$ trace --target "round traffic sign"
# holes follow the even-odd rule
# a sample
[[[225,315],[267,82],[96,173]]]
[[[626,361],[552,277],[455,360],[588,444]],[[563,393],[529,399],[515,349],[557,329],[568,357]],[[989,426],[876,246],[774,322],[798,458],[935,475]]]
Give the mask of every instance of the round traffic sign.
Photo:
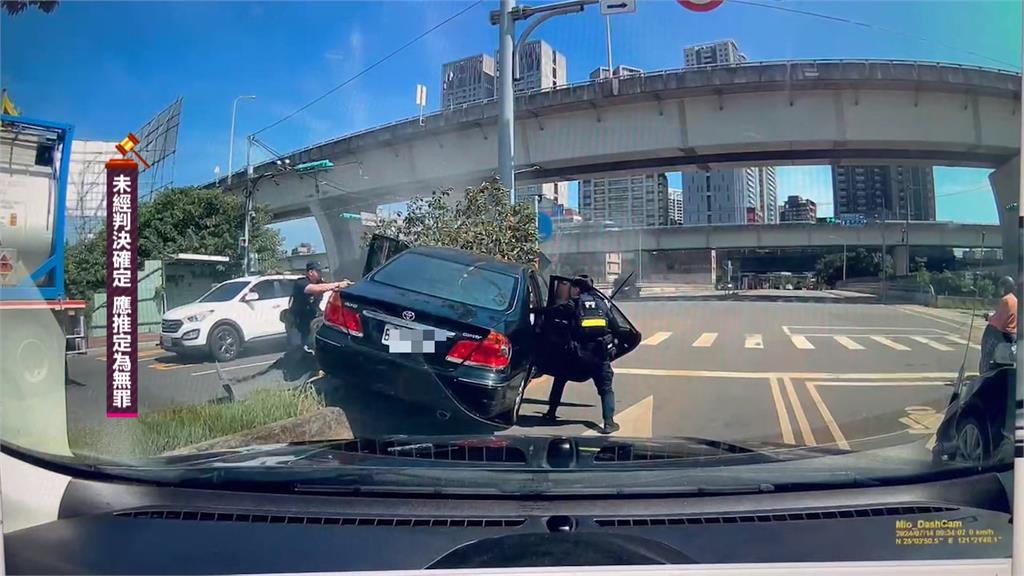
[[[720,6],[724,0],[676,0],[680,5],[690,10],[700,12],[708,12]]]

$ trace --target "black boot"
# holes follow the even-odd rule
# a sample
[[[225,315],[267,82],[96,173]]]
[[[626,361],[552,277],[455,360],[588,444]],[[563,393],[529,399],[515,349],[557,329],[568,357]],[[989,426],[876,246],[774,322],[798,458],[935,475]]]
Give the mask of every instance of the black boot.
[[[613,420],[605,422],[603,427],[601,433],[606,435],[611,434],[620,430],[621,426]]]

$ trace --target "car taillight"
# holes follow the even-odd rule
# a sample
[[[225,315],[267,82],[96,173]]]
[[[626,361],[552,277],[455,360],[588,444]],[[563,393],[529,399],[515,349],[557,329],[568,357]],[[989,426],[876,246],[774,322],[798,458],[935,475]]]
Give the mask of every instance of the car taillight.
[[[361,321],[358,311],[344,305],[340,292],[332,292],[329,298],[324,313],[324,322],[336,328],[353,336],[363,336]]]
[[[511,351],[511,345],[507,337],[492,330],[482,341],[466,340],[460,340],[453,345],[446,358],[449,361],[462,364],[499,370],[509,366]]]

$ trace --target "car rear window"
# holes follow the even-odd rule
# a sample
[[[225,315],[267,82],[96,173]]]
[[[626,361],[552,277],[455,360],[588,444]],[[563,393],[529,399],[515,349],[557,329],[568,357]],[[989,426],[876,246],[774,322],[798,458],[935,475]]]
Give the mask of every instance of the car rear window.
[[[514,276],[474,266],[416,253],[404,253],[385,265],[374,274],[373,281],[392,286],[492,310],[505,310],[510,306],[514,298],[517,280]]]
[[[249,281],[241,281],[239,282],[226,282],[217,286],[200,298],[197,302],[225,302],[230,300],[237,296],[243,289],[249,285]]]

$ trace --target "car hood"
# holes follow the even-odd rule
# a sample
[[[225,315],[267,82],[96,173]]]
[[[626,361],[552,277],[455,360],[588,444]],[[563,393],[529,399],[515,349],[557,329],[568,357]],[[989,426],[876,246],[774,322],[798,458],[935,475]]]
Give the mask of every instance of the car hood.
[[[223,305],[226,303],[203,303],[197,302],[180,306],[167,311],[163,315],[162,319],[173,320],[182,320],[187,317],[195,314],[215,310],[218,305]]]

